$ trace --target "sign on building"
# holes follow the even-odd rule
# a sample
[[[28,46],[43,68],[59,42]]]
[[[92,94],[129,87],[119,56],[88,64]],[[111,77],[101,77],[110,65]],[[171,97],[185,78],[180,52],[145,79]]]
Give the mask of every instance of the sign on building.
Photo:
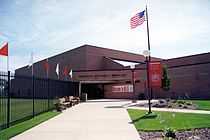
[[[112,86],[112,92],[117,93],[122,93],[129,92],[133,92],[133,85],[129,84],[125,85],[120,85]]]

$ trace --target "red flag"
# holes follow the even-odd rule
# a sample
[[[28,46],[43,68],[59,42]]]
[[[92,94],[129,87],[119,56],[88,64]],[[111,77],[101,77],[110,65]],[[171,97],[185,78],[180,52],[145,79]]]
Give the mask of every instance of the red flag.
[[[47,73],[49,70],[49,65],[48,60],[49,59],[45,60],[43,66],[44,64],[44,68]]]
[[[8,42],[6,42],[6,44],[5,42],[0,50],[0,55],[7,56],[8,56]]]
[[[137,79],[137,72],[134,71],[134,83]]]
[[[63,75],[66,76],[69,74],[69,70],[67,66],[65,66],[63,70]]]

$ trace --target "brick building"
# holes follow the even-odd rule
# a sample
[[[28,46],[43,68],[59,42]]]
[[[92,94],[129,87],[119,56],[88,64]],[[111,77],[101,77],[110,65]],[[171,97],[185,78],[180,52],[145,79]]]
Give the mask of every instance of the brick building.
[[[58,79],[58,75],[56,73],[56,65],[59,64],[59,80],[69,81],[76,81],[80,82],[80,94],[83,92],[87,93],[89,98],[147,98],[146,89],[146,76],[145,57],[141,55],[120,51],[109,49],[102,48],[94,46],[86,45],[82,46],[74,49],[49,58],[48,59],[49,69],[48,74],[49,78],[54,79]],[[159,89],[153,89],[153,98],[163,98],[167,97],[176,98],[210,98],[210,53],[196,55],[165,60],[158,58],[152,58],[152,61],[160,61],[164,64],[168,66],[169,75],[171,80],[171,89],[166,92]],[[34,72],[34,76],[43,78],[47,78],[47,73],[44,67],[46,63],[46,59],[33,64]],[[15,72],[16,75],[25,75],[30,76],[32,70],[27,66],[17,69]],[[136,64],[135,69],[132,69],[128,66],[121,65],[128,62],[132,64]],[[73,75],[72,79],[69,75],[66,75],[66,68],[68,72],[71,68],[73,71]],[[135,81],[133,84],[133,74]]]

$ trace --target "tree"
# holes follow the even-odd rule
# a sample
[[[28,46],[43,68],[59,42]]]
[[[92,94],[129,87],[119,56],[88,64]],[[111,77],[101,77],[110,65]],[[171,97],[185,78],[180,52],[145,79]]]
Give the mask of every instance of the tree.
[[[170,83],[171,85],[170,80],[170,79],[168,75],[168,69],[166,65],[163,66],[163,70],[162,83],[162,89],[166,91],[168,91],[170,88]]]

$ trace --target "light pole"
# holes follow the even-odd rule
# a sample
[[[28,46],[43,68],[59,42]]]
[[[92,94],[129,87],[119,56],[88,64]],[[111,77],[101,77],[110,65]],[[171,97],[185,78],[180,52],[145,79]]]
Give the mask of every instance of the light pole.
[[[146,58],[146,62],[147,74],[147,88],[148,98],[149,112],[148,111],[149,114],[152,113],[151,108],[151,93],[150,78],[149,70],[150,56],[150,51],[149,50],[145,50],[144,52],[143,50],[143,54]]]
[[[130,66],[132,73],[132,78],[133,92],[133,98],[132,102],[135,103],[136,102],[135,97],[135,78],[134,80],[135,77],[134,76],[135,64],[131,65]]]

